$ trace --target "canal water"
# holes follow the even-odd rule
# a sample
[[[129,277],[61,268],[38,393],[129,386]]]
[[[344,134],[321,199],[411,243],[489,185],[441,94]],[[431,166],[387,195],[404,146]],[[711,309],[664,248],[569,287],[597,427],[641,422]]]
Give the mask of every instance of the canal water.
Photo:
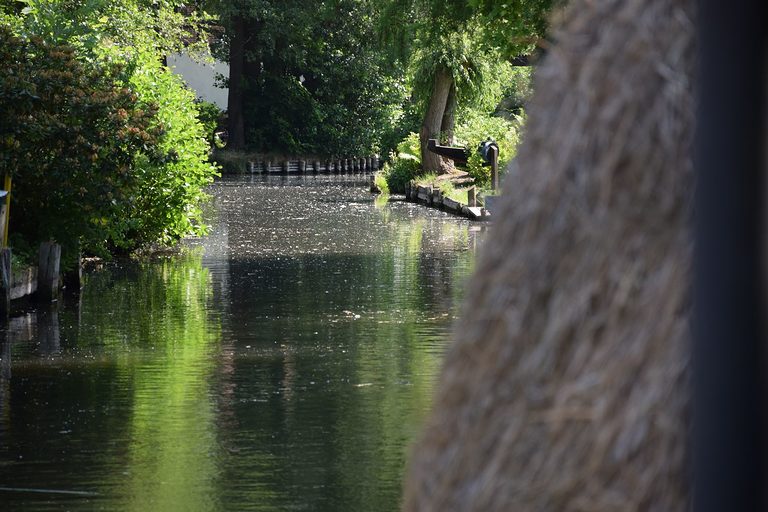
[[[52,309],[28,309],[0,331],[0,511],[263,511],[282,510],[341,511],[392,511],[398,508],[407,450],[425,417],[449,335],[483,233],[482,228],[446,214],[404,202],[375,202],[361,177],[318,176],[225,178],[211,187],[210,236],[187,242],[182,253],[136,262],[96,265],[86,273],[83,294]]]

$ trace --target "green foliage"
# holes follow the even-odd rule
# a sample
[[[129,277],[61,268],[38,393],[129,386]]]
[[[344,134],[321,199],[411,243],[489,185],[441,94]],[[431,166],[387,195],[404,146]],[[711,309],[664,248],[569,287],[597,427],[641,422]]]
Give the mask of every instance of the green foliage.
[[[109,76],[122,73],[120,68],[103,69],[78,62],[72,48],[65,45],[50,45],[37,38],[26,39],[14,36],[7,27],[0,27],[0,65],[4,71],[0,76],[0,106],[5,122],[0,125],[0,137],[3,147],[0,159],[0,172],[13,175],[11,230],[21,232],[32,242],[55,239],[72,247],[81,242],[94,250],[104,249],[107,239],[122,239],[125,226],[113,220],[120,218],[123,203],[128,200],[138,182],[132,168],[137,157],[153,163],[163,157],[154,149],[162,130],[152,122],[156,107],[139,101],[135,93],[114,83]]]
[[[565,3],[565,0],[506,0],[502,2],[495,0],[467,0],[468,4],[480,18],[486,29],[483,36],[489,46],[497,47],[505,58],[512,58],[518,55],[527,54],[535,47],[538,40],[545,36],[549,20],[549,13],[555,8]]]
[[[407,184],[422,172],[421,167],[419,137],[417,133],[411,133],[397,145],[397,153],[391,153],[389,161],[385,165],[381,172],[388,185],[388,189],[393,193],[403,193]]]
[[[151,55],[145,55],[130,80],[130,85],[135,88],[141,98],[159,106],[155,118],[155,126],[163,131],[156,148],[167,157],[160,161],[143,158],[139,159],[136,171],[139,181],[137,193],[131,197],[125,216],[131,220],[127,249],[154,242],[171,243],[187,235],[200,235],[205,233],[206,229],[202,221],[201,205],[207,197],[203,190],[212,180],[216,173],[216,167],[207,160],[210,148],[206,142],[207,135],[203,126],[198,119],[199,110],[193,93],[187,89],[179,76],[172,73]]]
[[[499,147],[499,171],[503,172],[511,159],[515,156],[517,147],[520,141],[525,119],[522,115],[516,117],[514,121],[509,121],[503,118],[490,116],[480,113],[476,113],[468,116],[458,127],[456,132],[458,143],[470,149],[471,155],[466,169],[480,187],[488,187],[490,183],[490,167],[483,166],[483,161],[477,150],[478,146],[489,137],[496,141]]]
[[[496,114],[514,121],[516,115],[522,115],[524,106],[533,93],[533,73],[531,67],[512,67],[512,68],[503,89],[502,95],[503,97],[496,107]]]
[[[202,100],[198,98],[196,101],[198,113],[198,121],[202,124],[204,133],[206,138],[213,148],[217,143],[217,139],[215,135],[216,130],[221,126],[221,121],[223,113],[221,109],[214,103]]]
[[[394,157],[390,162],[386,163],[382,171],[388,185],[389,190],[393,193],[404,193],[407,184],[422,172],[419,163],[413,160],[398,157]]]
[[[386,195],[390,194],[390,190],[389,185],[385,176],[381,172],[377,172],[374,176],[374,183],[381,193],[382,194]]]
[[[104,255],[113,250],[129,250],[155,242],[170,243],[185,235],[203,233],[200,205],[205,198],[203,187],[211,181],[217,170],[208,160],[209,147],[194,98],[179,78],[172,74],[160,63],[164,53],[180,48],[201,17],[177,12],[182,3],[169,0],[149,3],[142,0],[107,1],[103,0],[25,0],[26,7],[20,13],[4,10],[0,59],[0,109],[8,122],[0,125],[0,143],[4,146],[0,161],[1,170],[15,175],[10,229],[23,235],[30,243],[53,238],[65,245],[64,259],[69,261],[78,249]]]
[[[232,39],[236,22],[243,20],[248,31],[245,35],[244,90],[243,108],[247,146],[254,151],[285,154],[311,154],[321,156],[364,155],[381,151],[383,140],[407,92],[400,74],[391,72],[375,36],[373,19],[377,13],[374,3],[368,0],[335,0],[327,2],[309,2],[297,0],[244,0],[219,5],[222,21]]]

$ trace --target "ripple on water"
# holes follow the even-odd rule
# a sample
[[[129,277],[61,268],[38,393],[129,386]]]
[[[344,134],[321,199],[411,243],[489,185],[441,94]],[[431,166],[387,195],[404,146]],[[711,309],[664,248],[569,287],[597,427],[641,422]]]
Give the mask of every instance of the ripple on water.
[[[188,243],[192,249],[179,257],[110,266],[89,274],[80,304],[62,304],[55,315],[33,311],[21,329],[0,345],[0,486],[96,493],[88,495],[0,491],[0,500],[12,510],[329,510],[396,510],[406,450],[429,406],[433,385],[478,243],[483,235],[465,220],[400,201],[374,205],[365,179],[334,176],[251,176],[221,180],[211,187],[211,235]]]

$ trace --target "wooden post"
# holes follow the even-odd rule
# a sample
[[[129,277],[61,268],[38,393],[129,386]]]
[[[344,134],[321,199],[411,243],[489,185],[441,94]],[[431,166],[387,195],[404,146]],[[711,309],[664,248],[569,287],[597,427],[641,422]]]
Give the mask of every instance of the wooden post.
[[[494,146],[489,149],[489,155],[491,159],[491,189],[494,191],[498,190],[499,186],[499,174],[498,170],[499,150]]]
[[[4,202],[5,208],[3,222],[3,227],[2,248],[8,248],[8,230],[9,226],[10,204],[12,183],[12,179],[10,174],[6,174],[4,180],[4,189],[7,193]]]
[[[0,211],[0,242],[2,242],[2,247],[7,247],[7,218],[8,206],[5,200],[9,194],[5,191],[0,191]]]
[[[304,173],[306,172],[306,161],[302,160],[300,160],[299,163],[299,172],[303,174]]]
[[[72,294],[79,294],[82,288],[82,256],[78,255],[75,269],[70,270],[63,275],[63,282],[66,292]]]
[[[39,301],[51,302],[57,298],[59,286],[59,276],[61,249],[59,244],[52,242],[43,242],[40,246],[39,255],[38,278],[38,297]]]
[[[10,248],[2,248],[0,251],[0,319],[4,320],[8,318],[10,313],[12,278],[11,262],[12,256]]]
[[[473,186],[467,190],[468,202],[468,206],[471,207],[476,207],[477,205],[476,188],[477,187]]]
[[[285,160],[282,162],[282,166],[283,172],[288,173],[289,171],[289,161],[287,160]]]
[[[372,170],[376,171],[380,169],[380,166],[379,155],[373,155],[373,161],[372,166],[373,164],[373,168]]]

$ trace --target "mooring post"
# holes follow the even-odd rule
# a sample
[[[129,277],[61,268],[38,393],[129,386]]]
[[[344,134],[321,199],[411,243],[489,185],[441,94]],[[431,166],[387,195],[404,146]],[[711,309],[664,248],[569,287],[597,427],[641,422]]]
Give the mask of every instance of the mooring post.
[[[59,277],[61,250],[61,246],[54,242],[44,242],[40,244],[39,254],[38,277],[38,299],[42,302],[50,302],[57,298],[59,286]]]
[[[477,205],[476,188],[477,187],[473,186],[467,190],[468,206],[471,207],[476,207]]]
[[[67,293],[72,294],[79,294],[82,288],[82,256],[78,255],[75,268],[68,271],[63,275],[63,284]]]
[[[12,271],[11,262],[12,256],[10,248],[2,248],[0,251],[0,319],[4,320],[8,318],[10,313],[12,278]]]
[[[498,169],[499,153],[499,149],[494,146],[489,149],[489,155],[491,159],[491,189],[494,191],[498,190],[499,186],[499,174]]]

